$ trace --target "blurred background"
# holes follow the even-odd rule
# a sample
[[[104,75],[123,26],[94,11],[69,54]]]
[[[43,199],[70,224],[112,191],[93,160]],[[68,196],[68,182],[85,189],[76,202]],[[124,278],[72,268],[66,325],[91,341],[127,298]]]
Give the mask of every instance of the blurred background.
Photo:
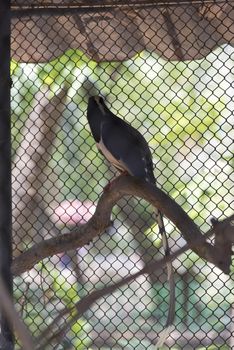
[[[103,96],[109,109],[141,132],[149,144],[153,157],[154,171],[159,187],[176,201],[205,233],[210,227],[210,218],[223,219],[233,213],[233,171],[234,49],[231,45],[223,44],[205,57],[193,60],[168,61],[158,53],[147,50],[143,50],[122,61],[97,62],[78,49],[69,49],[48,63],[20,63],[12,58],[11,69],[13,85],[11,90],[13,163],[13,225],[14,256],[42,240],[58,235],[86,222],[92,215],[103,189],[116,174],[115,170],[107,164],[97,150],[88,125],[86,116],[88,96],[99,94]],[[141,199],[126,197],[115,206],[113,213],[113,226],[85,247],[45,259],[28,272],[14,279],[14,293],[18,309],[33,335],[37,335],[48,326],[64,306],[70,306],[95,289],[103,287],[139,270],[147,263],[163,256],[162,242],[152,215],[153,209]],[[167,316],[169,293],[166,278],[166,270],[162,269],[149,276],[144,275],[110,295],[95,302],[84,316],[73,324],[58,342],[51,343],[46,349],[154,349],[159,333],[163,330]],[[175,327],[166,343],[165,349],[229,349],[233,348],[234,326],[233,268],[229,277],[188,250],[173,262],[176,282],[176,312]],[[166,219],[166,230],[168,234],[170,247],[173,252],[186,243],[172,223]]]

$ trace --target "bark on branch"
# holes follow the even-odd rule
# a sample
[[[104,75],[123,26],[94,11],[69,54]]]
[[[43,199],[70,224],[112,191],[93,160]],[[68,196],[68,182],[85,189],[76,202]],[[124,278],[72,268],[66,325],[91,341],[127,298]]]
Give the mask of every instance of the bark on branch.
[[[18,275],[30,269],[38,262],[47,257],[72,249],[81,247],[93,240],[97,236],[101,234],[110,224],[110,218],[113,206],[125,195],[130,195],[142,198],[158,209],[170,220],[171,220],[180,231],[190,248],[200,257],[220,268],[227,275],[230,271],[231,258],[232,252],[231,248],[234,241],[234,215],[220,223],[213,220],[214,227],[208,234],[215,234],[215,245],[210,244],[197,226],[193,221],[177,203],[161,190],[154,186],[130,176],[118,176],[112,183],[108,190],[105,190],[100,198],[95,212],[92,218],[85,224],[81,225],[71,232],[66,234],[62,234],[57,237],[42,241],[21,254],[20,256],[14,259],[12,266],[12,274]],[[226,235],[221,235],[224,229]]]

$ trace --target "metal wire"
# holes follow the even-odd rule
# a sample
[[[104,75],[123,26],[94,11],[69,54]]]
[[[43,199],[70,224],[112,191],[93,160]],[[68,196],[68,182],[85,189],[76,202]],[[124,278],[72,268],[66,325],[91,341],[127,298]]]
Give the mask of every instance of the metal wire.
[[[207,56],[195,61],[173,62],[166,61],[163,54],[137,50],[122,62],[96,62],[87,56],[84,50],[68,50],[49,63],[27,64],[12,63],[12,77],[13,83],[11,99],[12,109],[13,177],[13,213],[14,255],[19,256],[21,252],[43,240],[66,232],[90,219],[103,189],[116,174],[98,153],[87,122],[86,115],[88,96],[102,95],[111,111],[131,124],[144,135],[152,151],[157,182],[192,218],[204,232],[210,228],[210,217],[223,218],[231,215],[233,202],[233,170],[232,137],[234,92],[233,88],[234,50],[225,40],[230,27],[222,31],[225,44],[211,52],[208,42],[217,38],[197,22],[197,29],[204,28],[200,33],[205,39],[201,49],[207,48]],[[58,314],[66,307],[73,307],[80,299],[93,291],[138,271],[147,263],[162,257],[163,251],[150,206],[135,198],[126,198],[118,203],[113,214],[113,226],[87,246],[46,259],[28,272],[14,280],[14,294],[17,307],[33,336],[38,338],[53,322],[54,332],[46,349],[153,349],[165,324],[168,307],[168,291],[166,270],[161,269],[148,276],[141,276],[137,280],[92,304],[86,314],[72,324],[71,315],[58,320]],[[232,348],[234,335],[233,320],[233,280],[189,251],[174,262],[176,281],[176,325],[165,343],[169,349]],[[40,54],[46,39],[50,41],[47,50],[51,52],[67,41],[63,31],[68,25],[70,35],[80,35],[90,53],[98,48],[105,54],[117,28],[113,26],[107,35],[105,31],[106,22],[95,18],[95,12],[104,10],[103,6],[75,8],[44,3],[41,9],[22,4],[12,10],[12,17],[36,16],[37,29],[30,27],[33,23],[24,18],[20,24],[27,33],[31,45],[23,44],[17,56]],[[194,34],[183,29],[194,14],[184,6],[184,18],[177,7],[170,7],[171,23],[157,31],[163,51],[170,52],[185,41],[192,40]],[[120,54],[135,37],[135,46],[142,41],[156,40],[153,35],[143,39],[128,25],[116,40],[112,56]],[[186,243],[174,226],[167,220],[166,227],[172,252]],[[165,3],[139,2],[138,6],[144,6],[144,15]],[[209,16],[220,16],[208,7],[201,22],[208,23]],[[74,12],[87,15],[84,22],[74,15],[74,28],[69,15]],[[143,15],[137,18],[145,29],[149,29]],[[184,45],[177,57],[185,57],[188,46]],[[188,21],[180,23],[181,33],[172,25],[182,19]],[[176,34],[170,43],[165,29]],[[60,327],[69,323],[69,331],[61,332]],[[210,1],[196,1],[195,4],[210,5]],[[118,6],[125,6],[126,11],[130,5],[120,1]],[[56,36],[47,29],[54,28]],[[57,16],[63,14],[63,23]],[[198,41],[194,41],[194,47],[198,48]]]

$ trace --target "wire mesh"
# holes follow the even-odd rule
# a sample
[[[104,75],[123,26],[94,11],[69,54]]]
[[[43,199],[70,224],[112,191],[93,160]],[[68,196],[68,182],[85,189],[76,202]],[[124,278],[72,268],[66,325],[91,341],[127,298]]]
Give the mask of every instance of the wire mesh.
[[[0,125],[0,138],[1,142],[0,153],[0,162],[2,165],[0,168],[0,278],[1,290],[6,290],[6,294],[12,295],[13,287],[13,280],[10,269],[12,260],[11,241],[11,133],[10,110],[10,64],[10,26],[9,5],[6,1],[1,7],[0,22],[0,59],[1,63],[0,72],[1,79],[0,84],[0,112],[1,116]],[[0,345],[1,349],[13,349],[13,339],[12,334],[5,311],[1,302],[0,309],[0,326],[1,330],[0,335]],[[1,299],[4,300],[4,299],[1,295]]]
[[[234,48],[227,44],[218,47],[204,57],[196,60],[167,61],[162,53],[148,50],[140,50],[140,38],[127,26],[122,41],[131,45],[131,54],[122,61],[114,59],[123,53],[121,45],[118,52],[119,36],[109,61],[98,62],[91,58],[84,50],[70,49],[48,63],[19,63],[13,60],[11,64],[13,85],[11,92],[13,160],[13,252],[15,256],[43,240],[56,236],[88,221],[92,215],[104,188],[117,174],[98,152],[87,122],[86,114],[88,97],[94,95],[102,95],[111,111],[132,125],[142,133],[148,142],[153,155],[154,171],[159,186],[181,206],[204,232],[210,228],[210,217],[223,218],[232,214],[233,204],[233,122],[234,88],[233,82]],[[63,308],[72,306],[96,288],[101,288],[139,270],[147,263],[163,256],[160,238],[152,216],[153,209],[145,202],[136,198],[127,197],[118,202],[113,211],[113,225],[89,245],[47,258],[22,275],[14,278],[14,294],[18,310],[35,338],[49,326]],[[166,271],[162,268],[149,275],[144,275],[113,293],[94,302],[86,313],[63,332],[56,335],[43,349],[154,349],[159,335],[165,325],[168,307],[168,291]],[[188,251],[173,262],[176,282],[176,313],[175,326],[166,342],[165,348],[174,349],[230,349],[234,346],[232,277],[224,274],[210,264],[199,259],[195,253]],[[62,24],[52,15],[44,17],[38,15],[34,21],[40,23],[40,30],[34,30],[29,19],[20,22],[21,29],[26,31],[31,45],[19,43],[22,56],[48,55],[41,48],[46,34],[50,39],[51,51],[54,50],[53,41],[62,43],[62,28],[69,25],[70,15],[64,16]],[[180,233],[170,221],[166,219],[166,227],[172,252],[185,243]],[[96,23],[93,12],[86,22],[90,34],[94,21],[99,29],[93,34],[98,48],[98,36],[102,37],[105,30],[105,20]],[[116,28],[112,27],[105,39],[105,48],[100,43],[99,50],[106,53]],[[162,49],[171,50],[163,30],[158,32]],[[175,6],[170,8],[175,22],[180,19],[181,12]],[[194,14],[184,6],[183,18],[189,19]],[[63,316],[57,326],[69,322],[69,318]],[[207,47],[214,38],[208,34]],[[150,13],[153,9],[145,7],[144,11]],[[19,25],[19,19],[15,19],[14,26]],[[229,31],[227,27],[222,29],[224,34]],[[193,36],[186,28],[187,37]],[[206,40],[202,51],[206,53]],[[187,57],[185,44],[183,56]],[[81,30],[84,39],[87,32]],[[210,12],[216,17],[218,12]]]

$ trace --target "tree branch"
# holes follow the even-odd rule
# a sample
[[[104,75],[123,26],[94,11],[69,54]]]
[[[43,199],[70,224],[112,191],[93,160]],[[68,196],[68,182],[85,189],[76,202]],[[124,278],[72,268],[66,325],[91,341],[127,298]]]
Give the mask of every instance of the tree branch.
[[[92,218],[85,224],[79,226],[74,230],[67,234],[62,234],[59,236],[41,242],[33,246],[18,257],[14,259],[12,266],[12,274],[18,275],[30,269],[41,260],[47,257],[72,249],[81,247],[87,244],[104,231],[110,224],[110,218],[112,209],[116,202],[125,195],[129,195],[136,196],[145,200],[158,209],[170,220],[171,220],[180,231],[190,248],[200,257],[220,268],[226,274],[230,273],[231,256],[232,252],[231,247],[234,240],[234,228],[233,223],[234,219],[234,215],[220,223],[219,227],[214,226],[210,233],[215,234],[217,244],[213,245],[207,242],[205,237],[193,221],[177,203],[161,190],[154,186],[131,176],[124,175],[116,178],[111,184],[108,189],[104,191],[99,201],[95,212]],[[222,231],[225,227],[225,238],[228,234],[228,238],[221,239],[222,244],[219,244],[222,236]]]
[[[144,274],[150,274],[156,270],[160,269],[167,263],[175,259],[184,252],[188,250],[189,248],[188,244],[186,244],[171,255],[163,258],[157,261],[154,261],[146,265],[139,271],[131,275],[125,277],[117,282],[113,284],[108,285],[101,289],[97,289],[92,292],[80,300],[71,307],[69,306],[63,308],[49,326],[36,338],[35,342],[37,345],[35,350],[43,350],[47,344],[51,344],[55,341],[59,344],[60,339],[64,334],[90,307],[96,300],[114,292],[118,288],[120,288],[126,284],[128,284],[140,276]],[[62,324],[58,321],[63,320]]]
[[[180,255],[191,248],[186,244],[180,248],[172,254],[161,259],[147,264],[139,271],[133,274],[127,276],[117,282],[113,284],[108,285],[104,288],[95,290],[80,300],[75,304],[71,307],[67,307],[63,308],[49,326],[37,337],[36,342],[36,350],[43,350],[47,344],[58,343],[63,336],[66,331],[80,318],[84,315],[95,301],[109,294],[114,293],[117,288],[120,288],[126,284],[128,284],[140,276],[144,274],[149,274],[149,275],[163,267],[167,263],[176,259]],[[218,224],[224,225],[227,229],[230,223],[233,225],[234,216],[231,217]],[[211,236],[216,235],[217,230],[214,226],[212,229],[207,232],[204,236],[204,238],[208,238]],[[62,324],[59,322],[62,318],[63,320]],[[216,225],[219,223],[215,220]],[[231,233],[233,236],[233,231]]]

